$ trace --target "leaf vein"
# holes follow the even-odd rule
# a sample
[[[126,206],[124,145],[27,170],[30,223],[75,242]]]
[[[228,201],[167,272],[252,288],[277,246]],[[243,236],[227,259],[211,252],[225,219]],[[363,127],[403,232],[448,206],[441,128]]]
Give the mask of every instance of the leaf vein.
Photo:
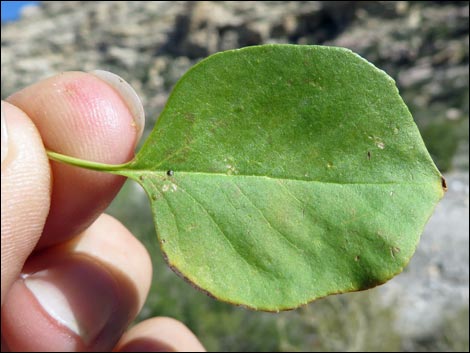
[[[376,186],[395,185],[424,185],[433,182],[432,180],[421,182],[397,181],[374,182],[340,181],[310,180],[298,178],[262,175],[250,174],[252,175],[240,174],[231,174],[212,172],[206,172],[186,171],[171,169],[176,173],[183,176],[187,175],[189,176],[193,175],[197,176],[216,177],[239,178],[262,178],[280,181],[281,180],[296,182],[328,184],[332,184],[341,186],[352,185]],[[155,173],[166,173],[167,169],[158,170],[138,169],[129,168],[129,169],[120,171],[121,174],[135,179],[135,174],[143,175],[160,176]],[[440,184],[441,181],[436,179],[436,183]]]
[[[305,254],[303,250],[301,249],[294,243],[283,233],[272,225],[272,224],[265,215],[261,209],[257,207],[246,193],[242,190],[240,186],[234,183],[233,183],[244,197],[252,204],[255,209],[257,209],[261,216],[265,221],[268,226],[274,231],[278,233],[289,245],[293,248],[304,258]],[[310,267],[310,265],[307,260],[306,262]]]
[[[216,226],[219,231],[223,236],[226,241],[233,250],[249,267],[254,267],[252,268],[258,269],[258,268],[249,262],[245,257],[242,252],[239,251],[233,244],[217,222],[215,220],[211,214],[208,211],[205,206],[190,193],[183,188],[182,188],[180,183],[179,188],[181,190],[197,203],[208,216],[212,223]]]

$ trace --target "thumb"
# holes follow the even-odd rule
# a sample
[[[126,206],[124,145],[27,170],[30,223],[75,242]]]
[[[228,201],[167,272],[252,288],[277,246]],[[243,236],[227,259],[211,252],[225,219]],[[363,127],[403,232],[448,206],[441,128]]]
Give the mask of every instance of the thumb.
[[[10,287],[19,275],[25,261],[32,251],[40,237],[50,207],[50,175],[48,159],[40,136],[34,125],[25,113],[13,105],[2,101],[1,106],[1,300],[2,306],[4,298]]]

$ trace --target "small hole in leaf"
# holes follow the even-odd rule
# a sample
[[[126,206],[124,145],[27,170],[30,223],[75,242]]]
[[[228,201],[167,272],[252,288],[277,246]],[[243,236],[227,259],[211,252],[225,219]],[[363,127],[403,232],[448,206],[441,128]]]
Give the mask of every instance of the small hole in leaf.
[[[174,175],[174,171],[172,170],[168,170],[166,174],[168,175],[166,176],[173,176]]]

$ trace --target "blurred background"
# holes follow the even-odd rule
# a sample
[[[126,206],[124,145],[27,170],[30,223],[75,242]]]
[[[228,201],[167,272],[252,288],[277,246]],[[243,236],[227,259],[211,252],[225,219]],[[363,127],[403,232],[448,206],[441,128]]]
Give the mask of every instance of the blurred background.
[[[135,183],[127,183],[109,210],[146,244],[153,257],[154,277],[151,292],[138,320],[158,315],[170,316],[181,320],[197,334],[209,351],[467,351],[469,347],[469,54],[469,3],[465,1],[328,1],[254,1],[250,2],[194,1],[124,1],[2,2],[1,49],[1,99],[25,86],[62,71],[103,69],[115,72],[129,82],[142,98],[147,117],[146,134],[151,130],[174,84],[196,62],[218,51],[266,43],[322,44],[348,47],[387,72],[396,80],[403,98],[411,111],[434,160],[447,179],[449,189],[427,226],[415,255],[405,271],[386,284],[368,291],[334,296],[319,300],[297,310],[275,314],[255,312],[215,301],[192,288],[167,268],[160,253],[146,196]]]

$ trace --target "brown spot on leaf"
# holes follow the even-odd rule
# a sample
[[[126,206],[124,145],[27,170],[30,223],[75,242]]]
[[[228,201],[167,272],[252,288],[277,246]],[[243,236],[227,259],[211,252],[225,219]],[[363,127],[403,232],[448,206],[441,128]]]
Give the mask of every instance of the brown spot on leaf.
[[[446,192],[447,190],[447,186],[445,178],[442,175],[441,177],[441,185],[444,191]]]

